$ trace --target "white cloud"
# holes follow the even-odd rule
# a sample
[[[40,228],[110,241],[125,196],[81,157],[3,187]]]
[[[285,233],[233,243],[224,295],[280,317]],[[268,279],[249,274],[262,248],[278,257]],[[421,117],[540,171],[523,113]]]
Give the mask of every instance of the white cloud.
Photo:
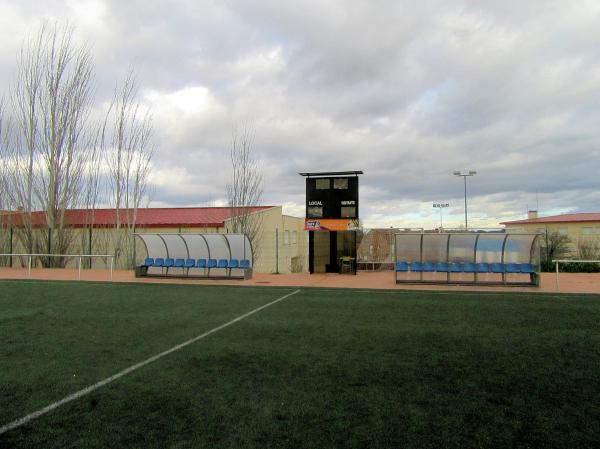
[[[462,221],[463,186],[451,171],[472,168],[480,172],[469,184],[469,206],[474,224],[492,226],[500,221],[524,216],[526,206],[540,201],[540,212],[563,210],[597,211],[600,201],[595,162],[600,155],[600,46],[600,6],[593,0],[572,3],[542,0],[497,2],[488,0],[458,4],[439,1],[417,3],[406,1],[355,2],[351,9],[345,1],[241,1],[219,2],[163,1],[69,0],[0,2],[1,69],[8,73],[21,40],[48,17],[73,20],[80,38],[89,40],[97,61],[98,102],[106,101],[113,86],[132,67],[136,70],[144,105],[152,107],[158,147],[154,162],[155,204],[222,204],[229,172],[228,151],[232,127],[249,122],[256,128],[256,144],[266,175],[265,202],[284,205],[287,213],[303,213],[304,183],[298,171],[361,169],[361,216],[367,224],[386,226],[438,226],[439,217],[430,202],[442,200],[452,203],[443,220],[458,226]]]
[[[99,0],[67,0],[66,3],[67,7],[72,10],[72,20],[77,24],[79,28],[88,32],[92,31],[103,30],[105,26],[104,20],[107,12],[106,4]]]

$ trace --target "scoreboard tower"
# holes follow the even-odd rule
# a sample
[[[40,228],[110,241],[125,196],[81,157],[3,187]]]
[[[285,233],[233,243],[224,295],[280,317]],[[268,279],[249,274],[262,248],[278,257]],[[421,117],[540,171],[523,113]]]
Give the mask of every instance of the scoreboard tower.
[[[298,173],[306,178],[306,201],[305,230],[309,231],[309,272],[341,272],[343,268],[350,267],[352,273],[356,274],[356,231],[359,227],[359,177],[363,171],[345,171],[343,172],[330,172]]]

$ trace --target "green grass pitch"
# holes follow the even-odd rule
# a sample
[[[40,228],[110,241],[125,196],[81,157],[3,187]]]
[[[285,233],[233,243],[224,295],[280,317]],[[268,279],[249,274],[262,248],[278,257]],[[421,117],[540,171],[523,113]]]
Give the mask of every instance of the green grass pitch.
[[[600,297],[507,293],[452,293],[303,289],[296,294],[30,422],[0,435],[0,448],[451,448],[591,448],[600,446]],[[291,288],[149,285],[0,281],[0,427],[295,290]]]

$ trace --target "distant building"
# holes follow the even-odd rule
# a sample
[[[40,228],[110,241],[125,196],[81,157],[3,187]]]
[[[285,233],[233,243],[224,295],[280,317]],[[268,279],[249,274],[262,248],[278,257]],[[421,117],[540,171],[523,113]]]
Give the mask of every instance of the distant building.
[[[600,249],[600,213],[578,213],[539,217],[536,211],[529,211],[527,219],[504,222],[500,223],[505,226],[507,233],[529,232],[536,232],[541,234],[552,233],[556,233],[568,237],[570,244],[571,256],[578,256],[579,249],[583,246],[596,246]]]
[[[273,272],[288,273],[292,271],[307,271],[306,238],[303,219],[282,214],[282,206],[260,206],[252,208],[251,213],[261,220],[262,233],[258,239],[255,251],[254,272]],[[115,254],[117,258],[116,266],[121,267],[127,266],[129,262],[121,257],[120,251],[114,246],[117,223],[120,222],[121,233],[129,234],[128,223],[134,222],[132,210],[121,210],[117,221],[117,210],[111,209],[79,210],[65,210],[64,221],[65,227],[73,230],[73,237],[69,252],[73,254]],[[134,231],[148,233],[231,233],[232,209],[228,207],[190,207],[186,208],[138,208]],[[25,226],[24,214],[17,212],[0,214],[0,253],[27,253],[18,238],[19,230]],[[35,232],[47,231],[46,217],[44,212],[33,212],[32,217],[32,225]],[[46,240],[38,239],[39,243],[35,251],[41,253],[47,252]],[[136,245],[137,259],[145,257],[144,248]]]

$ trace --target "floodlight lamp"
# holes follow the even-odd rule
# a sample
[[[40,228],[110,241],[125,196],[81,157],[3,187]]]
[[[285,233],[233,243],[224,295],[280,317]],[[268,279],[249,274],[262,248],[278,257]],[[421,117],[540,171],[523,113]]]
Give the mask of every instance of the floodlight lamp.
[[[461,175],[460,171],[454,171],[453,174],[457,176],[460,176]]]
[[[469,170],[469,175],[475,175],[477,172],[473,170],[471,170],[470,172]]]

